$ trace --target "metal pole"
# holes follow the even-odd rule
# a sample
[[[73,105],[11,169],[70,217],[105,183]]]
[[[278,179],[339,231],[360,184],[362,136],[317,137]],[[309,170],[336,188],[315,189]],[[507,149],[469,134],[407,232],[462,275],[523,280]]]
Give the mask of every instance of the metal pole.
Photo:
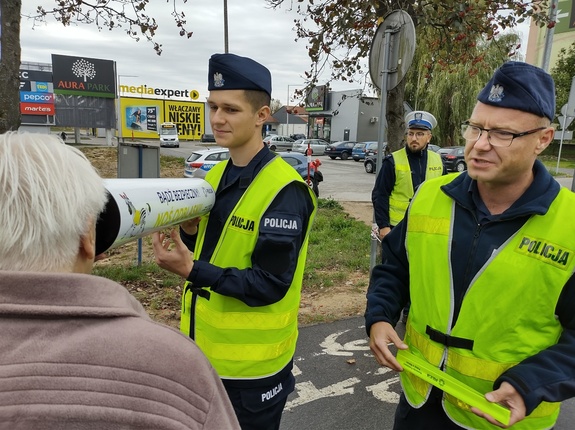
[[[563,116],[563,121],[561,133],[560,143],[558,155],[556,168],[556,172],[554,173],[558,174],[559,170],[560,161],[562,148],[563,143],[565,134],[565,131],[567,119],[567,115]]]
[[[290,85],[287,86],[288,90],[287,94],[286,111],[286,129],[287,127],[286,135],[289,136],[289,111],[288,113],[290,93],[289,91]]]
[[[138,148],[138,177],[141,178],[143,177],[143,145],[139,145]],[[142,238],[138,238],[137,243],[137,267],[141,266],[142,262],[143,245]]]
[[[548,71],[553,40],[554,34],[554,26],[547,29],[546,34],[542,64],[542,69]],[[558,0],[552,0],[550,6],[549,14],[549,18],[550,22],[556,22],[557,18],[557,12]]]
[[[285,135],[289,136],[289,115],[288,111],[290,99],[290,87],[294,86],[295,87],[300,86],[300,84],[288,84],[287,88],[287,92],[286,111],[286,130],[287,128]]]
[[[381,92],[380,97],[381,101],[380,118],[380,124],[378,138],[378,149],[375,175],[379,175],[381,167],[383,155],[383,143],[386,139],[387,128],[386,111],[387,113],[388,80],[390,55],[392,42],[394,38],[393,35],[400,31],[400,26],[389,27],[385,30],[383,47],[384,51],[383,67],[381,79]],[[376,264],[376,259],[380,242],[378,238],[379,233],[379,229],[376,223],[374,210],[372,227],[373,233],[371,239],[370,266],[370,275]]]
[[[223,0],[224,6],[224,51],[225,53],[229,53],[228,32],[228,15],[227,0]]]

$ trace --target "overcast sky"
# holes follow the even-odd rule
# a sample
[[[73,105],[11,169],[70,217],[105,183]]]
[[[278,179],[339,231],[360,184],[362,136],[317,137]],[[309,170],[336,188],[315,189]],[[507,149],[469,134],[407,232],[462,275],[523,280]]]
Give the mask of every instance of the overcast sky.
[[[98,31],[95,25],[74,25],[66,27],[50,18],[47,23],[33,28],[33,23],[23,16],[33,13],[38,5],[43,5],[47,10],[54,6],[56,0],[23,0],[21,30],[22,61],[51,63],[51,54],[115,60],[122,85],[145,85],[156,88],[199,90],[201,102],[207,97],[207,66],[209,57],[214,53],[224,53],[224,31],[223,0],[190,0],[180,8],[185,12],[187,20],[186,29],[195,32],[190,39],[179,36],[176,26],[170,14],[172,1],[154,0],[145,10],[158,21],[159,27],[155,40],[163,46],[162,56],[158,56],[153,49],[152,44],[143,39],[137,42],[129,37],[122,29]],[[253,58],[268,67],[272,74],[272,96],[285,104],[289,92],[292,97],[295,90],[304,86],[303,74],[309,67],[310,63],[306,48],[306,39],[295,42],[294,19],[299,16],[288,8],[293,0],[286,0],[286,6],[276,10],[267,8],[264,0],[228,0],[228,24],[229,52]],[[335,90],[362,88],[364,84],[356,83],[331,82],[331,88]],[[121,75],[136,75],[131,77]]]
[[[199,90],[201,102],[207,97],[207,67],[209,57],[214,53],[224,53],[224,33],[223,0],[189,0],[183,8],[187,19],[186,30],[195,32],[191,38],[181,37],[171,15],[171,1],[155,0],[145,10],[158,21],[159,27],[155,40],[162,45],[163,51],[161,56],[156,55],[151,43],[144,40],[134,41],[120,29],[98,31],[94,25],[74,25],[66,27],[52,19],[48,19],[48,23],[32,28],[32,22],[23,16],[21,26],[22,61],[51,63],[51,54],[65,55],[115,60],[119,75],[137,75],[133,77],[120,76],[121,85],[145,85],[161,88]],[[267,8],[264,0],[228,0],[228,26],[229,52],[252,58],[268,67],[272,74],[272,96],[285,104],[289,91],[292,96],[295,90],[304,86],[303,74],[309,66],[305,40],[295,42],[294,19],[298,15],[286,7],[275,10]],[[33,12],[40,3],[47,9],[55,4],[55,0],[23,0],[22,14],[26,15]],[[362,84],[333,83],[332,88],[337,90],[360,88]]]

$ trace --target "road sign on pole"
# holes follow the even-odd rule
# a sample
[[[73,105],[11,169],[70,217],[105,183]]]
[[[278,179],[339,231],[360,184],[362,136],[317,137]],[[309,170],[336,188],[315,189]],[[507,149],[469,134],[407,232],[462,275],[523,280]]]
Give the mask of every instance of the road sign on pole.
[[[415,27],[410,15],[402,10],[394,10],[384,17],[384,21],[379,25],[371,45],[369,59],[369,69],[372,82],[380,91],[381,106],[380,111],[380,124],[378,136],[378,149],[375,175],[379,174],[383,155],[383,143],[387,141],[387,124],[386,117],[388,92],[397,86],[403,78],[411,65],[415,50]],[[371,234],[370,273],[376,263],[376,257],[379,246],[379,230],[375,222],[375,213],[374,213],[372,229],[376,230]]]

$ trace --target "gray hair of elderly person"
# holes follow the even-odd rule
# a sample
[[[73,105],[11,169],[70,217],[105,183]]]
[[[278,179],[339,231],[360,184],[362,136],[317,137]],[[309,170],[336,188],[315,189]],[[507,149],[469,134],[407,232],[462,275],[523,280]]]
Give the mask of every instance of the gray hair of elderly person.
[[[71,271],[80,249],[80,240],[87,235],[94,226],[106,203],[107,193],[100,176],[82,152],[65,144],[55,135],[20,132],[8,132],[0,136],[0,270],[47,272]]]

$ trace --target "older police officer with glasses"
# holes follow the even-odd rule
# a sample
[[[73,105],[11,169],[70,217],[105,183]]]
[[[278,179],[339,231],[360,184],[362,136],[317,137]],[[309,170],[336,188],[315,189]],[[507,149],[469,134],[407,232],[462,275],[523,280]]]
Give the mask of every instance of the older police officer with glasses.
[[[461,126],[461,133],[465,140],[475,142],[480,138],[483,132],[487,132],[487,139],[491,146],[496,147],[506,147],[510,146],[514,139],[529,135],[545,129],[547,127],[540,127],[520,133],[514,133],[507,131],[495,129],[486,129],[469,123],[469,121],[465,121]]]
[[[378,363],[399,372],[403,391],[396,413],[394,429],[490,429],[504,426],[484,411],[466,404],[454,395],[449,395],[404,370],[389,349],[389,344],[415,355],[481,393],[489,401],[510,409],[510,426],[515,429],[545,429],[553,427],[559,414],[560,402],[575,396],[575,226],[572,219],[575,209],[575,194],[559,185],[537,158],[553,140],[554,130],[550,125],[555,115],[555,88],[551,76],[541,69],[522,62],[507,62],[500,67],[477,97],[478,101],[469,119],[462,126],[468,170],[458,175],[445,176],[424,182],[412,200],[405,218],[384,240],[385,263],[374,268],[367,296],[366,325],[371,348]],[[400,339],[394,328],[402,308],[411,298],[411,306],[404,340]]]

